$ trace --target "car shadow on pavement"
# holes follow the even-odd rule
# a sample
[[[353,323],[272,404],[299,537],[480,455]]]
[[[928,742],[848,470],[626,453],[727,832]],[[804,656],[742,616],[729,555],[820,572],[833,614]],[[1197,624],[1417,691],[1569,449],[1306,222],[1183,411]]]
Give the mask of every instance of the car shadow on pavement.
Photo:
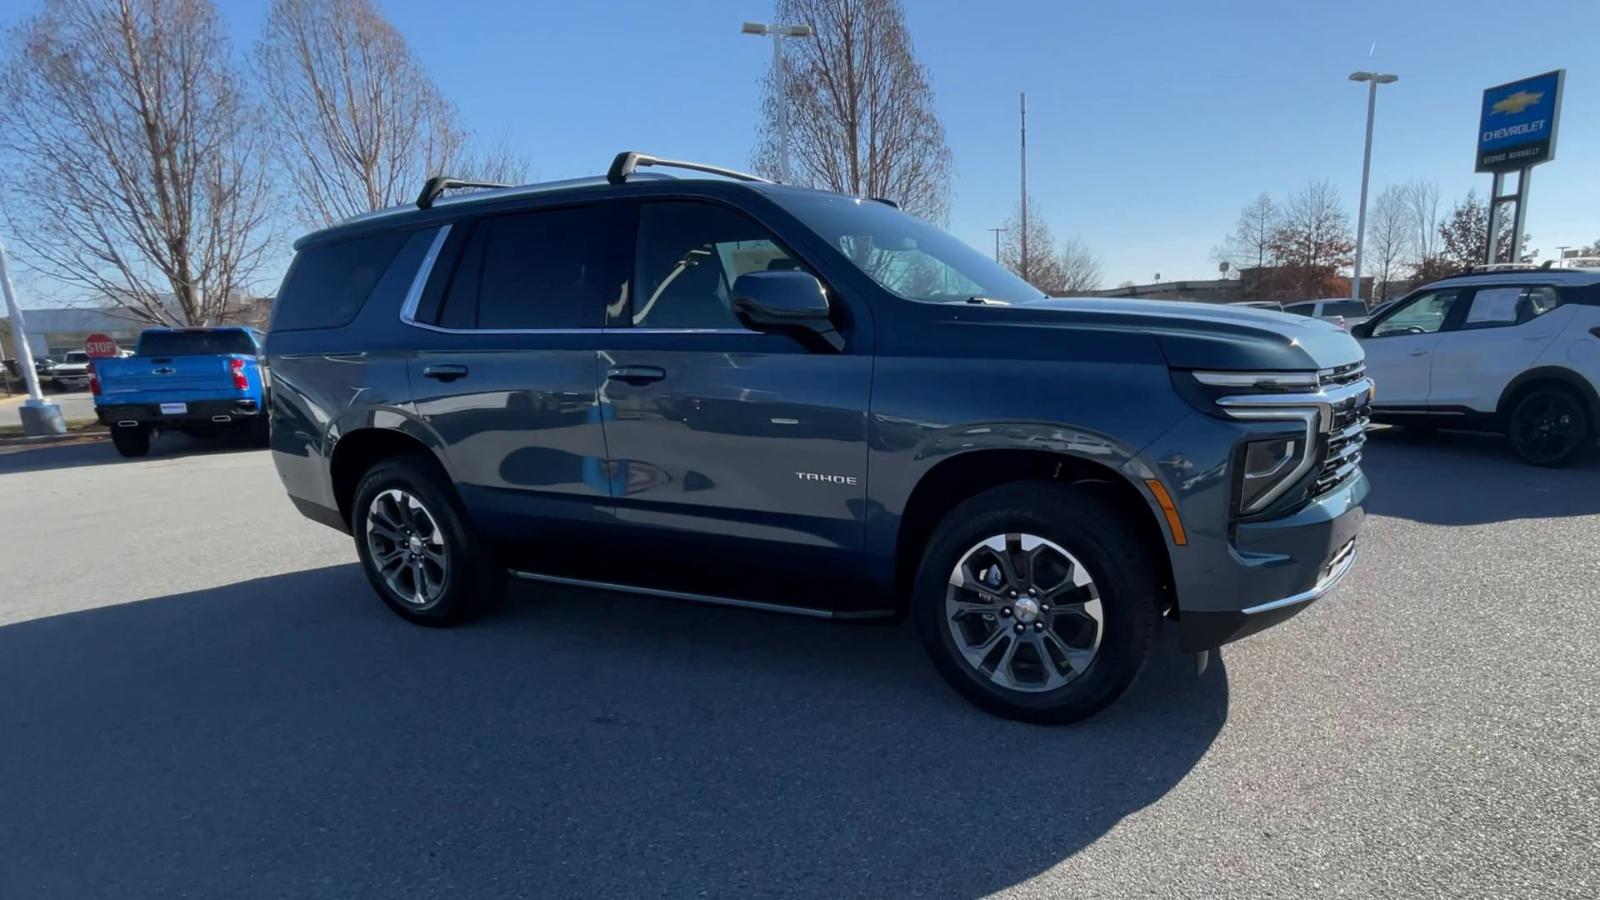
[[[1172,789],[1204,755],[1228,717],[1228,682],[1220,659],[1202,676],[1168,645],[1129,695],[1080,726],[1047,728],[1002,721],[970,707],[939,681],[908,628],[841,625],[603,593],[518,586],[500,613],[454,630],[411,627],[382,608],[354,564],[306,571],[0,627],[0,772],[6,773],[0,815],[0,896],[685,896],[975,896],[1008,887],[1054,866]]]
[[[1401,518],[1437,525],[1473,525],[1515,520],[1600,514],[1600,453],[1593,448],[1573,464],[1563,468],[1542,468],[1525,464],[1517,458],[1503,436],[1479,433],[1446,431],[1429,433],[1401,428],[1380,428],[1370,431],[1362,465],[1373,486],[1366,505],[1368,514]]]
[[[12,445],[0,447],[0,475],[97,465],[130,463],[142,460],[122,458],[108,438],[97,435],[92,439],[27,446]],[[200,439],[178,434],[157,436],[144,460],[183,456],[200,453],[231,452],[260,449],[235,436]]]

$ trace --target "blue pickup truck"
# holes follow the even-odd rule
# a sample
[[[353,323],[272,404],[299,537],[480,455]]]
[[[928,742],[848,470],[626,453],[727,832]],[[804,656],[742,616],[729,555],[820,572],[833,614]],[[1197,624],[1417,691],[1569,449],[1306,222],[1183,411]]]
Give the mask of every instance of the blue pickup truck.
[[[99,421],[109,426],[116,449],[126,458],[146,455],[153,435],[162,430],[176,430],[195,436],[216,436],[229,431],[243,431],[256,445],[265,446],[268,441],[267,393],[269,376],[260,356],[264,337],[254,329],[239,327],[147,329],[139,337],[136,353],[132,357],[96,359],[92,366],[90,382]]]

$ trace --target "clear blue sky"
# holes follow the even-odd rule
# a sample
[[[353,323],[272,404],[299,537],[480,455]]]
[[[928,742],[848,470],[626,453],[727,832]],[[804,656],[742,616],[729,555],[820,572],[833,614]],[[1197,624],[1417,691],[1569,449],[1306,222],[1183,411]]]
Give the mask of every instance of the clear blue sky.
[[[1438,181],[1447,203],[1473,187],[1486,194],[1490,178],[1471,173],[1480,91],[1487,86],[1564,66],[1568,72],[1557,159],[1536,171],[1527,227],[1541,251],[1600,240],[1600,39],[1593,2],[1217,2],[1141,2],[906,0],[916,51],[928,71],[957,168],[950,228],[981,249],[1015,205],[1017,189],[1017,92],[1028,91],[1031,191],[1057,235],[1082,235],[1105,261],[1106,281],[1212,277],[1211,248],[1230,230],[1240,206],[1264,190],[1281,199],[1310,178],[1330,179],[1355,219],[1366,88],[1346,81],[1349,71],[1366,68],[1399,73],[1400,83],[1380,89],[1372,190],[1419,175]],[[383,7],[474,130],[523,149],[541,180],[596,173],[622,148],[741,165],[748,163],[758,122],[759,80],[771,60],[767,41],[738,33],[741,20],[770,18],[771,4],[757,0],[557,2],[518,0],[380,0]],[[239,53],[249,50],[265,14],[266,0],[222,1]],[[35,4],[0,0],[0,18],[13,23]]]

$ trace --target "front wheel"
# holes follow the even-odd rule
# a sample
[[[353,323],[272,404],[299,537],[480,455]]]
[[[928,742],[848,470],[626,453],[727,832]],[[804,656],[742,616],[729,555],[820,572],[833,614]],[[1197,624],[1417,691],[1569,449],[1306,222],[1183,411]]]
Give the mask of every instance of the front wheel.
[[[365,474],[356,491],[351,522],[361,563],[371,584],[391,610],[414,623],[432,625],[452,624],[495,603],[503,590],[503,573],[473,537],[464,513],[441,472],[423,460],[404,456],[380,461]]]
[[[1086,719],[1114,701],[1132,685],[1148,659],[1158,623],[1162,593],[1153,553],[1123,512],[1094,493],[1066,485],[1033,482],[1000,486],[975,496],[949,512],[930,538],[916,580],[911,604],[921,638],[938,671],[960,693],[985,710],[1009,718],[1049,725]]]
[[[1581,399],[1570,391],[1559,388],[1537,388],[1519,399],[1509,414],[1508,435],[1514,449],[1524,461],[1536,466],[1560,466],[1573,461],[1591,438],[1591,425],[1587,411]]]

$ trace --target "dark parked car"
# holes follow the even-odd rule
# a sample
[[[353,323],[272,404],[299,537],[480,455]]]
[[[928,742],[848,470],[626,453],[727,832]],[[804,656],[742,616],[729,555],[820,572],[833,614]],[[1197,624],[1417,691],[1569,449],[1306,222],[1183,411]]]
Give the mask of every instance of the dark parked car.
[[[351,534],[373,588],[396,613],[421,624],[451,623],[496,599],[505,576],[838,619],[912,617],[939,672],[966,697],[1001,715],[1048,723],[1082,718],[1114,701],[1142,670],[1164,616],[1175,619],[1183,647],[1203,651],[1285,619],[1326,593],[1350,570],[1368,482],[1358,468],[1371,389],[1357,342],[1328,323],[1235,307],[1145,301],[1048,299],[977,251],[884,202],[785,186],[713,167],[622,153],[604,177],[439,197],[458,182],[431,179],[416,206],[369,214],[301,239],[268,335],[273,458],[291,499],[305,515]],[[635,169],[664,164],[724,176],[680,180]]]

